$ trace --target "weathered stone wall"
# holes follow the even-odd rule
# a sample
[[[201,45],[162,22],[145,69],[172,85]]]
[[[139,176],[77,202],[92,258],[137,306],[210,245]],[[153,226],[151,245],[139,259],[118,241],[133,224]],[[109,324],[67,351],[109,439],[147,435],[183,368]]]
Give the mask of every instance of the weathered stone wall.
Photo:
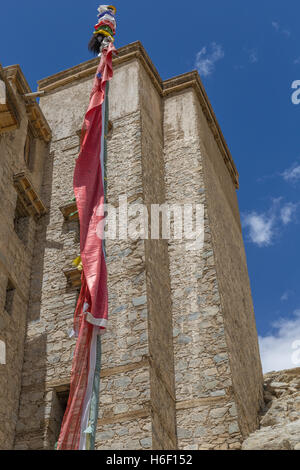
[[[145,250],[149,319],[149,343],[150,365],[153,449],[177,449],[175,384],[174,373],[172,312],[171,301],[168,244],[168,240],[151,240],[152,230],[151,204],[164,204],[166,200],[165,187],[165,178],[163,148],[163,103],[160,95],[144,68],[140,66],[140,82],[141,118],[142,124],[141,128],[144,202],[148,209],[149,219],[149,239],[145,241]]]
[[[197,97],[192,89],[188,89],[183,93],[168,95],[165,99],[165,108],[164,131],[167,198],[168,203],[204,205],[204,245],[202,249],[188,250],[187,240],[172,240],[169,244],[170,268],[173,306],[172,311],[173,319],[176,401],[185,402],[185,406],[178,408],[177,415],[178,447],[189,449],[225,449],[238,447],[241,437],[237,421],[238,417],[233,394],[230,367],[224,327],[224,321],[220,298],[210,223],[207,209],[208,189],[205,184],[203,174],[203,157],[200,140]]]
[[[105,395],[110,402],[104,409],[100,405],[99,438],[97,447],[101,449],[117,449],[118,445],[125,449],[150,449],[152,445],[150,419],[150,383],[149,360],[147,290],[145,268],[145,247],[144,240],[136,240],[117,236],[117,240],[107,240],[108,266],[109,276],[108,283],[110,302],[110,318],[108,331],[104,338],[104,347],[107,352],[103,367],[103,377],[100,394],[105,386]],[[110,86],[109,102],[110,106],[110,119],[113,125],[112,135],[108,142],[107,176],[108,180],[108,202],[119,209],[120,198],[128,197],[128,203],[140,203],[144,202],[141,136],[141,121],[139,87],[139,65],[137,61],[131,61],[115,68],[115,74]],[[135,223],[135,214],[129,214],[129,223]],[[119,212],[120,222],[122,217]]]
[[[23,361],[24,343],[30,287],[30,276],[35,234],[37,223],[31,216],[26,221],[22,220],[19,224],[19,237],[16,232],[14,222],[17,199],[17,193],[13,185],[13,175],[26,170],[36,189],[40,189],[47,149],[44,142],[36,141],[36,149],[31,169],[26,168],[24,157],[24,149],[27,132],[28,121],[24,102],[17,91],[16,87],[13,87],[20,117],[20,128],[0,136],[0,240],[0,338],[6,345],[6,364],[0,365],[0,449],[12,449],[18,415]],[[15,288],[9,313],[5,308],[6,291],[8,278]]]
[[[234,396],[238,409],[238,418],[240,430],[244,438],[258,427],[257,415],[263,404],[263,379],[252,299],[243,240],[236,192],[226,165],[200,106],[198,106],[198,126],[200,137],[200,148],[203,164],[203,172],[206,196],[208,223],[211,229],[212,245],[222,315],[224,320],[225,336]]]
[[[49,381],[64,381],[68,384],[72,357],[75,341],[69,339],[68,332],[72,327],[77,295],[76,291],[69,291],[66,287],[66,279],[63,272],[63,268],[70,265],[78,251],[78,224],[65,222],[58,207],[72,198],[72,191],[65,183],[65,178],[72,178],[72,174],[79,137],[70,135],[67,139],[52,142],[50,156],[46,162],[44,182],[41,195],[51,211],[42,220],[37,234],[34,252],[34,260],[31,281],[31,294],[28,315],[28,323],[24,359],[22,391],[20,405],[20,410],[15,441],[16,449],[44,449],[51,415],[55,413],[51,393],[54,389],[48,386]],[[60,166],[55,164],[55,157],[60,155]]]
[[[64,384],[68,384],[74,340],[68,338],[67,332],[71,328],[77,292],[67,292],[63,268],[70,266],[79,251],[78,239],[74,235],[74,224],[65,223],[59,208],[73,198],[73,176],[75,161],[78,154],[79,139],[77,132],[80,128],[87,105],[92,84],[92,79],[75,82],[72,86],[60,89],[41,100],[41,106],[53,131],[53,140],[51,146],[51,158],[47,167],[44,184],[44,197],[50,202],[50,214],[39,234],[35,256],[36,263],[32,278],[38,280],[43,279],[39,297],[35,292],[30,308],[31,321],[28,327],[27,344],[24,367],[24,384],[22,396],[20,417],[16,442],[16,449],[37,448],[36,436],[40,435],[39,448],[53,444],[53,439],[46,441],[51,414],[56,416],[52,394]],[[147,307],[144,242],[132,240],[108,240],[107,245],[109,279],[110,321],[108,331],[103,340],[103,353],[100,418],[98,431],[100,448],[107,449],[116,448],[121,438],[124,446],[130,448],[149,448],[151,444],[151,431],[146,421],[145,426],[140,421],[145,417],[149,421],[150,382],[148,356]],[[141,153],[141,118],[139,108],[139,68],[136,61],[116,69],[110,88],[110,118],[113,123],[113,132],[108,143],[109,157],[107,167],[109,204],[119,207],[119,196],[126,195],[132,201],[143,195]],[[36,377],[32,373],[35,345],[46,342],[46,349],[39,367],[35,367]],[[39,414],[30,412],[32,419],[27,419],[30,401]],[[39,400],[32,400],[33,393],[39,387],[41,392]],[[129,420],[130,426],[123,429]]]

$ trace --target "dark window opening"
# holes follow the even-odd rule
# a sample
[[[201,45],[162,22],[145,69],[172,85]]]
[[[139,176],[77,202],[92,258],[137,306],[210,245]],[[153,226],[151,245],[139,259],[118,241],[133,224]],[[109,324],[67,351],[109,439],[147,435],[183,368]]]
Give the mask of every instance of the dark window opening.
[[[57,444],[61,428],[62,423],[67,406],[69,396],[70,386],[71,385],[67,384],[57,388],[57,389],[53,391],[53,395],[51,409],[51,414],[49,422],[48,433],[48,442],[49,450],[55,449]]]
[[[4,308],[6,312],[10,315],[12,315],[13,311],[13,303],[15,291],[15,287],[11,281],[12,280],[8,279],[6,291],[6,295],[5,304]]]
[[[61,407],[62,415],[64,416],[67,406],[69,395],[70,390],[70,386],[68,385],[66,385],[63,390],[59,391],[56,392],[59,403]]]
[[[34,156],[35,140],[32,133],[28,127],[28,129],[24,148],[24,158],[26,165],[29,170],[33,170],[34,160]]]
[[[28,242],[29,228],[29,217],[27,212],[18,195],[17,200],[15,213],[14,224],[14,229],[19,238],[23,243],[26,246]]]

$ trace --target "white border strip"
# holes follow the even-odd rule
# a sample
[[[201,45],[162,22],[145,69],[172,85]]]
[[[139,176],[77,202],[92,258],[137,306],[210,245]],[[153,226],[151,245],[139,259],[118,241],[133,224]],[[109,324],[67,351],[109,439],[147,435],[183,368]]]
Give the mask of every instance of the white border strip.
[[[92,395],[92,391],[94,378],[96,365],[97,337],[97,328],[93,328],[92,338],[91,343],[89,363],[89,369],[88,382],[84,400],[82,416],[81,420],[81,424],[80,441],[79,450],[85,450],[86,444],[86,435],[84,431],[87,429],[89,418],[90,408]]]
[[[86,312],[86,321],[95,326],[100,327],[106,328],[107,326],[108,321],[106,319],[102,318],[96,319],[98,318],[93,317],[93,316],[90,312]]]

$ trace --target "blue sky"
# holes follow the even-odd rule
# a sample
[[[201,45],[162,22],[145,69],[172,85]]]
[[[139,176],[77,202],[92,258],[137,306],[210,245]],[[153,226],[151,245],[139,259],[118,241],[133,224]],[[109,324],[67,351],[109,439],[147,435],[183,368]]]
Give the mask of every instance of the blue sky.
[[[260,337],[262,355],[265,370],[296,366],[297,345],[300,340],[300,295],[298,287],[300,270],[298,250],[300,211],[299,189],[300,185],[300,106],[292,103],[292,83],[300,78],[300,37],[299,24],[300,4],[298,0],[253,0],[249,3],[238,0],[213,0],[209,2],[191,1],[186,4],[177,0],[160,2],[154,1],[121,0],[114,3],[118,9],[117,47],[138,40],[142,42],[163,79],[192,70],[198,69],[240,174],[240,189],[238,193],[258,330]],[[46,2],[27,0],[26,2],[12,1],[1,4],[0,30],[1,62],[3,66],[19,63],[34,91],[37,80],[89,59],[87,46],[95,20],[99,3],[93,0],[69,0]],[[290,361],[294,351],[294,362]]]

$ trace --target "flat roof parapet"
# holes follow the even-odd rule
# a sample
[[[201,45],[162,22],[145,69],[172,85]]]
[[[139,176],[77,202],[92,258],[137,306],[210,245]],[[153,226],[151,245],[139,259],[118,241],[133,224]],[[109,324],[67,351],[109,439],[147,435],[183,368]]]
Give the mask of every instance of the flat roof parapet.
[[[162,98],[174,93],[178,93],[188,88],[193,88],[198,96],[203,112],[217,144],[236,188],[238,189],[239,185],[239,177],[238,172],[226,142],[199,75],[197,71],[194,71],[171,78],[167,80],[163,81],[140,41],[118,48],[118,55],[112,59],[115,67],[135,59],[139,60],[143,65],[145,69]],[[58,88],[65,86],[78,80],[92,76],[95,74],[100,59],[95,58],[63,71],[51,76],[38,81],[38,91],[52,92]]]

